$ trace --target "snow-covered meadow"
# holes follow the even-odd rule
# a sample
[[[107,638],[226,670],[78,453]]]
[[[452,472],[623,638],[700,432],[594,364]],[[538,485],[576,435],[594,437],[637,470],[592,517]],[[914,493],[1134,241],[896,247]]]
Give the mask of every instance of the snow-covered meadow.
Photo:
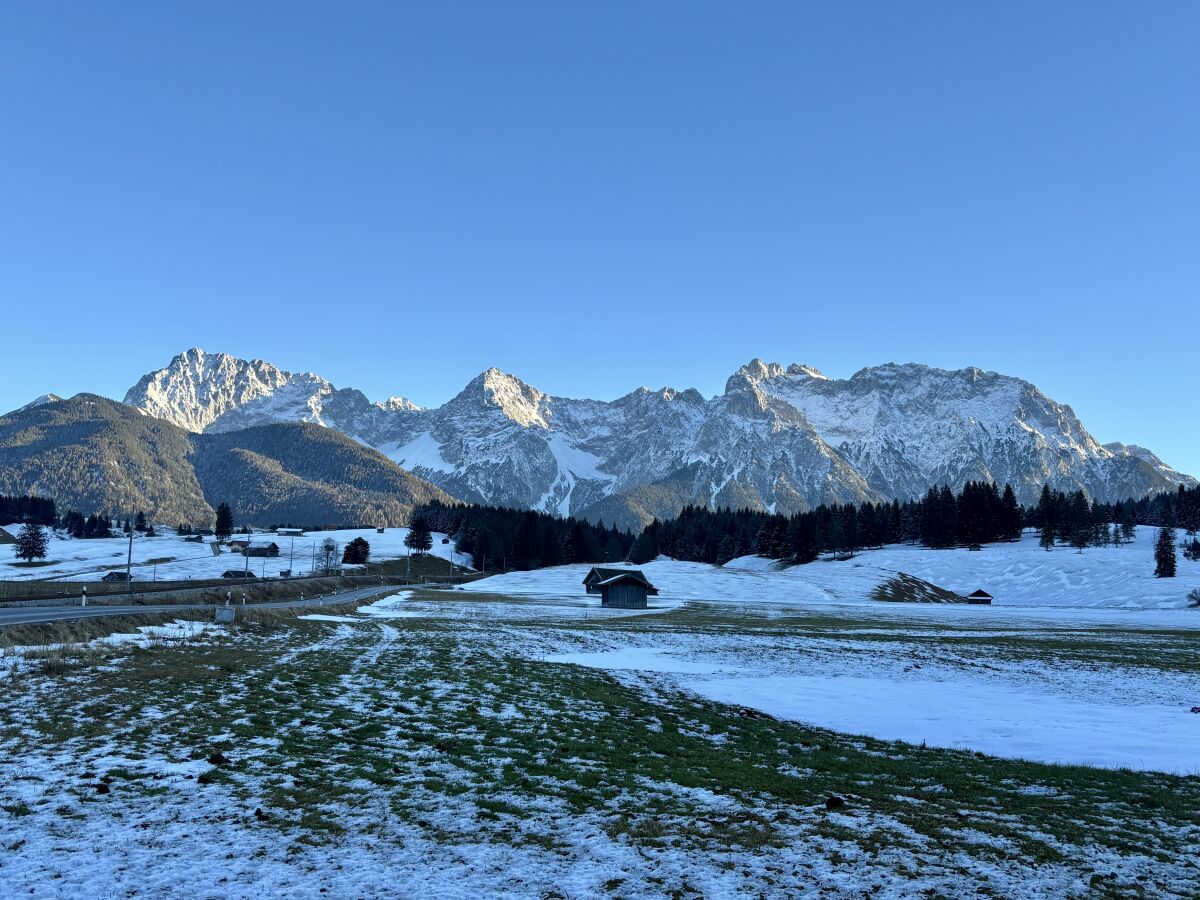
[[[1200,564],[1181,559],[1177,579],[1154,579],[1151,549],[1155,529],[1142,528],[1133,544],[1085,551],[1039,549],[1034,536],[977,551],[895,546],[850,558],[782,569],[769,561],[750,556],[720,567],[661,559],[641,567],[660,590],[651,611],[663,612],[689,604],[706,606],[722,615],[791,619],[834,617],[854,624],[818,635],[753,637],[733,626],[719,635],[649,626],[639,633],[620,632],[611,648],[556,655],[552,660],[617,671],[671,673],[680,686],[706,697],[853,734],[1044,761],[1200,774],[1200,716],[1190,710],[1200,704],[1200,655],[1171,673],[1146,665],[1097,666],[1094,660],[1037,653],[1046,642],[1104,640],[1119,632],[1131,646],[1154,641],[1138,636],[1156,628],[1192,633],[1200,644],[1200,609],[1187,607],[1187,591],[1200,586]],[[543,599],[551,607],[578,601],[586,565],[494,576],[465,586],[463,590]],[[872,588],[901,571],[964,594],[982,586],[996,597],[993,606],[885,603],[869,599]]]
[[[489,577],[458,590],[405,590],[352,612],[305,614],[290,624],[194,633],[186,641],[109,641],[107,665],[53,679],[26,672],[11,685],[0,725],[0,895],[221,897],[298,896],[413,897],[773,896],[1190,896],[1200,874],[1193,850],[1200,834],[1200,702],[1200,610],[1185,608],[1141,570],[1145,532],[1133,546],[1104,551],[1044,553],[1030,542],[976,553],[894,548],[783,571],[751,558],[722,569],[661,559],[643,568],[663,591],[648,611],[604,610],[580,586],[586,566]],[[984,586],[998,597],[995,607],[872,602],[869,589],[898,570],[962,591]],[[1036,605],[1043,558],[1074,567],[1051,605]],[[1183,559],[1174,591],[1195,582]]]
[[[1035,533],[1026,533],[1019,542],[986,545],[979,552],[962,549],[933,550],[915,545],[891,545],[879,550],[865,551],[848,560],[827,560],[786,568],[760,557],[744,557],[720,567],[662,559],[640,566],[660,590],[659,603],[692,600],[811,606],[878,605],[870,599],[871,590],[900,571],[964,595],[980,587],[994,596],[992,608],[1013,606],[1059,610],[1065,607],[1141,610],[1185,608],[1189,591],[1200,587],[1200,564],[1179,558],[1179,575],[1173,579],[1154,578],[1153,544],[1157,529],[1139,526],[1134,542],[1119,547],[1091,548],[1081,553],[1065,546],[1042,551]],[[579,585],[589,567],[585,565],[506,574],[475,583],[470,589],[503,593],[570,596],[579,594]],[[1070,612],[1053,611],[1046,615],[1072,617]]]
[[[14,565],[17,561],[10,546],[0,546],[0,579],[93,581],[114,569],[124,570],[129,549],[128,537],[122,535],[105,539],[77,539],[48,529],[49,544],[46,564],[30,568]],[[157,528],[157,535],[149,537],[135,533],[132,546],[132,574],[137,581],[204,579],[219,578],[225,570],[242,568],[248,564],[244,556],[227,552],[214,556],[211,550],[212,537],[206,537],[203,544],[187,541],[169,528]],[[275,542],[281,548],[279,557],[250,557],[249,568],[257,577],[275,577],[290,567],[296,574],[311,571],[315,551],[325,539],[334,539],[340,549],[355,537],[361,537],[370,543],[372,562],[404,558],[409,552],[404,543],[408,528],[388,528],[381,534],[374,528],[306,532],[302,537],[278,536],[270,532],[257,532],[249,537],[256,542]],[[453,551],[451,544],[442,542],[446,535],[435,533],[432,554],[446,560],[452,552],[455,565],[470,566],[470,556]],[[4,529],[15,535],[20,525],[10,525]]]

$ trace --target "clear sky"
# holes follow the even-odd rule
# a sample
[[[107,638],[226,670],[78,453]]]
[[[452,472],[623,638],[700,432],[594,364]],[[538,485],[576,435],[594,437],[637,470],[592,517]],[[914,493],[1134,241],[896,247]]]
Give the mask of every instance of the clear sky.
[[[553,394],[612,398],[641,385],[720,391],[728,374],[753,357],[810,364],[838,377],[886,360],[983,367],[1028,378],[1077,411],[1098,438],[1146,444],[1178,468],[1200,475],[1197,343],[1200,327],[1200,4],[1193,2],[555,3],[43,2],[0,4],[0,408],[10,409],[45,391],[122,394],[140,375],[194,345],[316,372],[377,399],[400,393],[425,406],[444,402],[480,371],[494,364]]]

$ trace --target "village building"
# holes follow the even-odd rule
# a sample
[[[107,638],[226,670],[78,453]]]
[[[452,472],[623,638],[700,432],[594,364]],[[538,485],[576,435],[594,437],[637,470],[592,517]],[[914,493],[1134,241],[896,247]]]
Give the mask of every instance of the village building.
[[[640,570],[593,567],[583,581],[587,593],[601,595],[601,607],[636,609],[647,609],[647,597],[653,595],[657,595],[658,591]]]
[[[226,570],[221,577],[227,579],[254,579],[257,577],[254,573],[247,570]]]
[[[102,577],[102,581],[107,583],[122,582],[127,582],[131,580],[131,576],[127,573],[122,571],[111,571]]]
[[[279,557],[279,546],[273,542],[248,542],[246,548],[242,551],[244,556],[255,557]]]
[[[973,605],[988,605],[992,603],[993,597],[985,591],[979,589],[968,595],[966,599],[968,604]]]

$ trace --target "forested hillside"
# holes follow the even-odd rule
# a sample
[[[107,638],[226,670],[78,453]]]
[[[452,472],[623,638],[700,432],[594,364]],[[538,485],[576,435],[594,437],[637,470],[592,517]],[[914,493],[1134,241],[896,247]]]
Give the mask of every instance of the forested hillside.
[[[309,525],[407,525],[413,506],[432,502],[453,503],[452,499],[441,490],[402,469],[377,452],[359,444],[336,431],[309,424],[274,424],[235,432],[192,435],[195,451],[192,462],[201,487],[212,502],[228,501],[236,523],[264,525],[279,522],[297,522]]]
[[[272,425],[229,434],[192,435],[169,423],[105,398],[82,394],[67,400],[47,402],[0,417],[0,493],[37,496],[57,500],[58,509],[101,514],[122,520],[142,511],[160,523],[212,523],[218,503],[230,502],[238,524],[265,525],[283,521],[322,525],[405,525],[414,505],[433,501],[452,502],[446,494],[377,453],[332,430],[301,424]]]

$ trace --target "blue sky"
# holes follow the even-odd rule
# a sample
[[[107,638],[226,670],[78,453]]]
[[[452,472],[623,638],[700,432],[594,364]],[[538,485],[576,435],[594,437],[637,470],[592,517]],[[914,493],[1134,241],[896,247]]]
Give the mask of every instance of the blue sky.
[[[481,370],[495,364],[554,394],[611,398],[643,384],[720,391],[727,375],[752,357],[811,364],[837,377],[886,360],[987,368],[1026,377],[1078,411],[1097,438],[1146,444],[1180,469],[1200,474],[1196,349],[1200,312],[1200,8],[1196,3],[456,3],[6,3],[0,10],[0,331],[4,332],[0,408],[9,409],[44,391],[122,394],[142,374],[194,344],[318,373],[377,398],[403,393],[425,406],[445,401]]]

